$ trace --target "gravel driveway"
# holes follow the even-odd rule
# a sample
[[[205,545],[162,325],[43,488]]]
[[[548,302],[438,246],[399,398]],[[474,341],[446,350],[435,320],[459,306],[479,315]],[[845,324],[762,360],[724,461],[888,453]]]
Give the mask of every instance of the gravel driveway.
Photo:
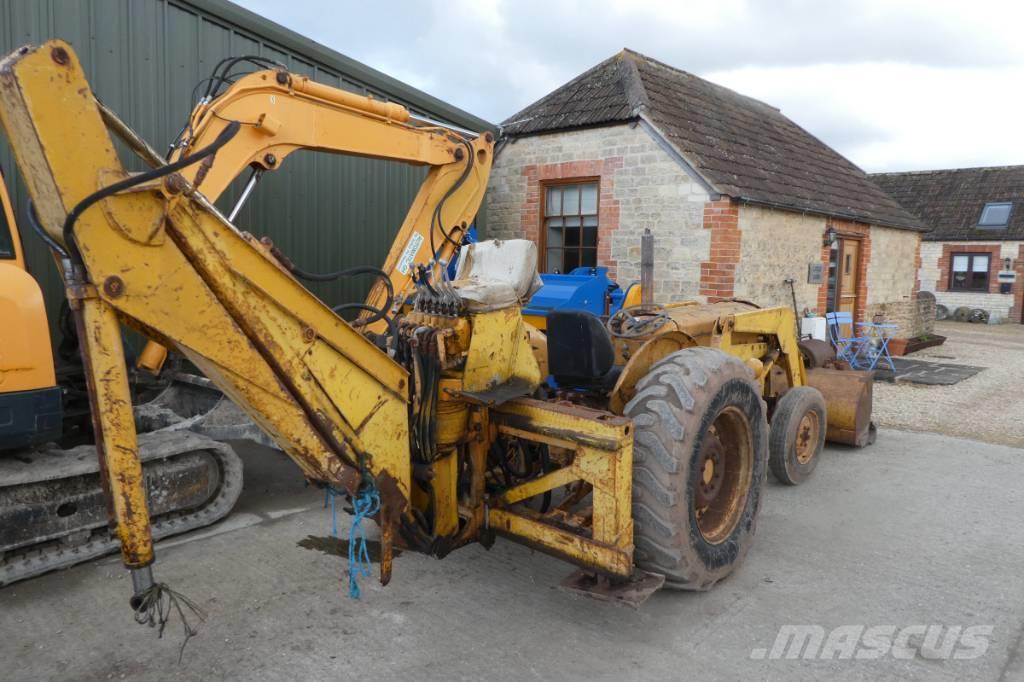
[[[937,322],[935,332],[947,337],[947,341],[941,346],[915,353],[909,357],[943,363],[971,365],[988,368],[975,376],[952,386],[925,386],[876,382],[874,388],[874,419],[880,426],[919,431],[927,431],[1024,448],[1024,324],[985,325],[951,322]]]

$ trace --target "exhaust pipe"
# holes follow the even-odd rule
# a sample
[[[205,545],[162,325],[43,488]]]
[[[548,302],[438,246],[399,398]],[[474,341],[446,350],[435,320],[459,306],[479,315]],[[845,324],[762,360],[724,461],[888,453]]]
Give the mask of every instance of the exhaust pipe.
[[[654,304],[654,237],[648,228],[645,229],[641,239],[641,305],[643,310],[650,310]]]

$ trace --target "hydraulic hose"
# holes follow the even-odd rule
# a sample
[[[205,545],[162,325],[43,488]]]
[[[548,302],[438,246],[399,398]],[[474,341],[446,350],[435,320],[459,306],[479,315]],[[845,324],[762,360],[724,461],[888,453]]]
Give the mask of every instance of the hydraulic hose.
[[[373,313],[363,324],[369,324],[382,319],[388,324],[389,330],[389,334],[392,338],[397,339],[397,331],[393,320],[387,316],[385,310],[363,303],[346,303],[332,307],[332,311],[339,314],[349,310],[364,310]]]
[[[117,193],[141,184],[167,176],[206,158],[214,154],[237,134],[241,124],[237,121],[232,121],[217,137],[212,143],[194,153],[168,165],[139,174],[113,184],[89,195],[82,200],[68,213],[63,226],[63,236],[70,259],[75,266],[84,267],[84,262],[74,236],[73,229],[76,222],[83,212],[96,203]]]
[[[55,240],[47,234],[40,224],[36,210],[33,202],[29,199],[27,215],[28,222],[32,230],[54,251],[63,258],[68,258],[68,252]]]
[[[382,281],[387,291],[387,295],[385,303],[380,309],[367,307],[363,309],[371,309],[377,312],[390,310],[394,297],[393,284],[385,271],[380,268],[369,266],[358,266],[330,273],[313,273],[305,271],[291,263],[290,272],[299,279],[315,282],[328,282],[344,277],[350,277],[365,274],[372,274]],[[366,323],[374,322],[382,318],[384,314],[379,314]]]

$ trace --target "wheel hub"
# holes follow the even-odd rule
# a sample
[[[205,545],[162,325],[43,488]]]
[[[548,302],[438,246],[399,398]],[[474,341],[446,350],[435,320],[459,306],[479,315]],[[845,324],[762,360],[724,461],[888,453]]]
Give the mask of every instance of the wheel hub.
[[[795,452],[797,460],[801,465],[806,464],[814,457],[816,449],[820,436],[820,423],[817,413],[813,411],[808,411],[801,420],[798,426],[795,444]]]
[[[698,529],[705,541],[711,544],[720,544],[726,540],[739,523],[751,485],[753,468],[753,449],[751,425],[745,415],[735,407],[728,407],[718,415],[705,435],[693,468],[694,512]]]
[[[711,430],[703,445],[701,455],[702,465],[699,471],[699,477],[696,488],[697,507],[706,507],[712,503],[721,490],[725,469],[725,457],[724,448],[718,436]]]

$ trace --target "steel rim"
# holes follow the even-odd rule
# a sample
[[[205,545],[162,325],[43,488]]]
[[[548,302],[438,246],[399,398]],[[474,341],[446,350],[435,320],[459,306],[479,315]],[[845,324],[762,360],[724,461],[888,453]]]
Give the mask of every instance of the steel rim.
[[[816,411],[810,409],[802,418],[798,426],[794,448],[797,461],[802,465],[806,465],[815,456],[818,442],[820,438],[820,421]]]
[[[727,407],[720,412],[709,429],[703,441],[694,473],[694,485],[695,493],[694,505],[697,527],[704,540],[710,544],[720,544],[729,538],[741,520],[751,485],[753,469],[753,453],[752,430],[748,418],[736,407]]]

